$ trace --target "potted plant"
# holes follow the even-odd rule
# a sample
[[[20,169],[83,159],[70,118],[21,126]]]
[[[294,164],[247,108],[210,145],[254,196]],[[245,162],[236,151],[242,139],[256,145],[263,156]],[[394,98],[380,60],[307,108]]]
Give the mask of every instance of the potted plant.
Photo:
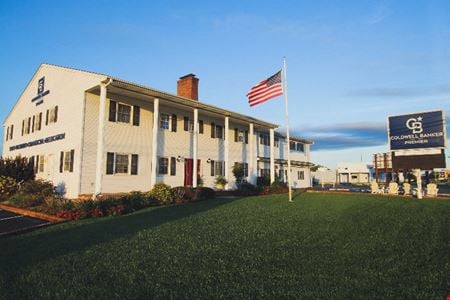
[[[223,190],[225,186],[228,182],[225,178],[224,176],[218,175],[217,177],[216,175],[215,182],[216,188],[220,190]]]

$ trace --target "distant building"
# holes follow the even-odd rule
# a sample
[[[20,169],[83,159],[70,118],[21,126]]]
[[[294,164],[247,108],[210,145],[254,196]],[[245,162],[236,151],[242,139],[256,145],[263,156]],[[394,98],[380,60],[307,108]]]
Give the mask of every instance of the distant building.
[[[338,183],[369,183],[371,179],[372,167],[365,163],[338,163],[337,168]]]
[[[313,178],[313,183],[316,184],[335,184],[337,180],[336,179],[336,170],[330,169],[323,167],[321,167],[317,169],[317,171],[312,172],[311,175]]]

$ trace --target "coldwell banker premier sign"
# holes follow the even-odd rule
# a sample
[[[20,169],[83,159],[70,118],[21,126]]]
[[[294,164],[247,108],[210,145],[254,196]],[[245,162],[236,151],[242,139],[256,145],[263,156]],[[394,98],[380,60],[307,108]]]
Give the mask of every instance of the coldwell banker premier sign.
[[[443,111],[434,111],[428,112],[414,113],[405,115],[393,116],[388,117],[388,133],[391,150],[415,149],[424,148],[445,148],[446,146],[445,120]]]

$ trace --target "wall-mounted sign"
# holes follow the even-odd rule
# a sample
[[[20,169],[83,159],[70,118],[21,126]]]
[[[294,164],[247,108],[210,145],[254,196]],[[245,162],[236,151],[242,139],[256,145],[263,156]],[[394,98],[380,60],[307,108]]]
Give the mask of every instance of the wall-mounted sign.
[[[42,104],[43,102],[43,97],[49,94],[51,92],[48,90],[45,91],[45,77],[43,77],[39,79],[38,84],[37,96],[32,99],[31,102],[36,102],[36,106]]]
[[[61,133],[63,134],[60,134],[52,136],[45,138],[40,139],[29,142],[16,145],[10,147],[9,150],[11,151],[15,150],[22,149],[34,146],[48,143],[53,142],[59,140],[61,140],[65,138],[65,133]]]
[[[446,142],[445,119],[443,111],[433,111],[431,112],[424,112],[388,117],[388,133],[390,148],[392,150],[418,149],[423,148],[446,148]]]

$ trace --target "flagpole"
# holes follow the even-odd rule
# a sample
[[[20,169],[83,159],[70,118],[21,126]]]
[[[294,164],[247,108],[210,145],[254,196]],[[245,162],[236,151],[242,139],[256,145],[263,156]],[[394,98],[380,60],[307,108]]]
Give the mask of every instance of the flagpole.
[[[290,149],[290,140],[289,127],[288,106],[288,85],[286,67],[286,57],[283,57],[283,92],[285,100],[285,117],[286,127],[287,149],[288,170],[287,174],[288,186],[289,202],[293,202],[292,198],[291,179],[291,170]]]

